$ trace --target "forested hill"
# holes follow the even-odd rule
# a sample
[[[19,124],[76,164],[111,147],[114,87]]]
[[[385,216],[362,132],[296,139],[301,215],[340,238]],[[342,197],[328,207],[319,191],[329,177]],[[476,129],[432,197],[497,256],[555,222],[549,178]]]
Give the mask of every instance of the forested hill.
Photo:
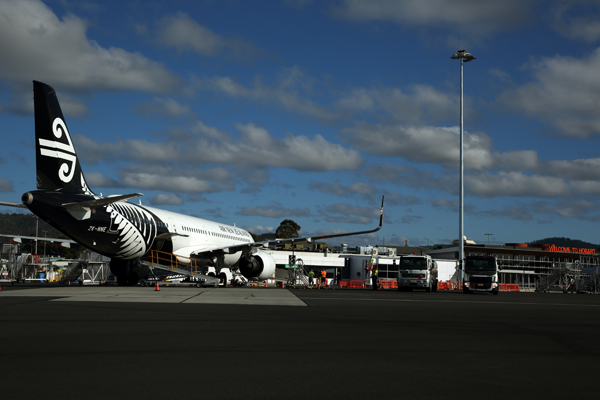
[[[5,213],[0,213],[0,233],[5,234],[9,234],[29,236],[36,236],[36,224],[38,219],[34,214],[12,213],[13,214]],[[38,236],[42,237],[46,234],[47,237],[60,237],[63,235],[60,232],[52,227],[43,220],[39,219]]]
[[[38,222],[38,218],[34,215],[30,213],[0,213],[0,233],[3,234],[23,236],[36,236],[36,225]],[[46,254],[52,256],[59,256],[69,258],[78,258],[82,250],[78,245],[71,248],[65,248],[56,243],[44,242],[42,241],[38,243],[38,254]],[[37,236],[41,237],[56,238],[67,238],[61,233],[52,227],[43,220],[39,219],[39,226],[37,228]],[[25,253],[35,253],[35,241],[24,239],[18,250]],[[0,244],[11,243],[11,238],[0,237]]]
[[[529,244],[553,244],[559,247],[569,247],[584,248],[600,250],[600,245],[590,243],[579,240],[562,237],[551,237],[553,238],[548,238],[534,241]]]

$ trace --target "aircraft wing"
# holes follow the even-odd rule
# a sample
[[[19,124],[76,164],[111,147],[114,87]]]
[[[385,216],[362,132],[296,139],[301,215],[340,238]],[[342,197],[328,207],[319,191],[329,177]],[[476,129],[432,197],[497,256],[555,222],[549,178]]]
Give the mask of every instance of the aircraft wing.
[[[24,236],[20,235],[16,235],[0,234],[0,237],[4,237],[11,238],[14,242],[21,243],[22,239],[28,240],[32,240],[43,241],[54,243],[60,243],[64,247],[70,248],[72,244],[78,244],[75,241],[68,239],[53,238],[47,237]]]
[[[374,229],[365,231],[351,232],[337,234],[317,236],[296,238],[274,239],[263,242],[255,243],[256,244],[265,244],[264,248],[272,244],[279,244],[299,242],[311,242],[317,240],[357,235],[373,233],[378,231],[381,229],[383,220],[383,213],[384,197],[382,197],[379,226]]]
[[[383,207],[384,199],[382,196],[382,201],[379,224],[376,228],[371,230],[328,235],[306,237],[274,239],[260,242],[244,243],[225,247],[207,246],[196,246],[179,249],[176,254],[182,256],[193,258],[194,256],[199,257],[214,256],[220,254],[233,254],[242,251],[242,252],[251,253],[260,248],[267,248],[273,245],[300,242],[311,242],[317,240],[365,234],[377,232],[381,229],[383,220]]]

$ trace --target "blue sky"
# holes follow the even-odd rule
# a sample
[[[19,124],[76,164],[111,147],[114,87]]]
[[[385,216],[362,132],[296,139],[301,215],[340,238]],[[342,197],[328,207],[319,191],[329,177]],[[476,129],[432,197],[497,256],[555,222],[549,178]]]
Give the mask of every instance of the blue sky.
[[[283,219],[294,219],[306,235],[363,230],[376,226],[381,195],[386,195],[384,227],[378,234],[338,240],[352,245],[448,243],[458,237],[459,62],[449,57],[462,48],[478,58],[465,66],[465,235],[479,243],[525,242],[559,235],[599,244],[596,226],[600,217],[600,6],[597,1],[356,0],[206,1],[74,1],[0,0],[0,116],[3,128],[0,161],[0,199],[17,202],[22,193],[35,188],[32,79],[55,87],[90,188],[102,195],[143,192],[142,203],[240,226],[257,234],[274,231]]]

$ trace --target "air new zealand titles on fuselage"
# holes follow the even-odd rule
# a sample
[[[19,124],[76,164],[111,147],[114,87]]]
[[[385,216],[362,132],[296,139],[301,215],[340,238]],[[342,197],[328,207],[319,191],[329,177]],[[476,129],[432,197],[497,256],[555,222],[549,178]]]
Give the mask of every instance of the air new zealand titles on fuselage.
[[[120,284],[136,284],[138,279],[136,270],[140,259],[152,249],[159,249],[175,254],[183,262],[192,259],[200,261],[201,265],[216,267],[217,275],[222,268],[233,268],[249,279],[267,279],[275,273],[275,262],[271,254],[261,249],[273,243],[307,241],[375,232],[381,228],[383,215],[383,199],[381,209],[379,226],[373,230],[306,238],[280,239],[256,243],[248,232],[238,227],[135,204],[125,201],[143,195],[139,193],[105,197],[98,196],[91,191],[87,184],[54,89],[43,83],[34,81],[37,190],[25,193],[22,197],[22,203],[35,214],[75,241],[88,248],[111,258],[110,268]]]

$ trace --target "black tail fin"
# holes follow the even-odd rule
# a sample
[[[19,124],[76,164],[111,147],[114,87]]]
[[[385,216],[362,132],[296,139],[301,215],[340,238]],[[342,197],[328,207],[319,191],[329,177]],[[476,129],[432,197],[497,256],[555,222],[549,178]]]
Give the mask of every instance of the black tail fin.
[[[55,92],[53,88],[41,82],[33,81],[34,89],[35,128],[36,144],[36,155],[37,189],[91,194],[87,185],[69,133]]]

